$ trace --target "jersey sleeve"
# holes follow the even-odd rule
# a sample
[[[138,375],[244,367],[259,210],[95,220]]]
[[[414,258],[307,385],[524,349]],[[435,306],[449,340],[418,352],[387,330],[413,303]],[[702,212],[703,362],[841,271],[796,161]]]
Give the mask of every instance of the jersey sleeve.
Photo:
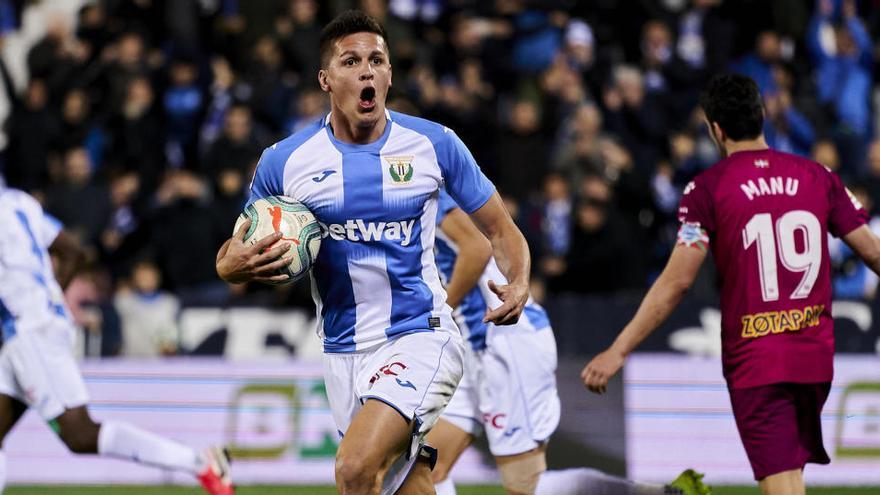
[[[445,218],[449,212],[458,207],[458,206],[445,189],[441,188],[439,192],[438,203],[438,208],[436,224],[439,226]]]
[[[270,196],[283,194],[283,178],[285,161],[276,151],[273,146],[264,150],[256,167],[250,187],[250,194],[247,203],[248,205],[259,199]]]
[[[699,181],[699,177],[686,185],[684,189],[678,212],[678,218],[681,224],[677,237],[677,244],[696,247],[705,250],[708,246],[711,235],[715,229],[715,224],[710,192],[703,181]]]
[[[868,214],[856,197],[844,186],[840,178],[832,172],[828,171],[831,184],[829,199],[830,211],[829,209],[828,228],[830,233],[836,237],[840,238],[848,234],[857,228],[867,223],[868,219]]]
[[[495,187],[492,183],[483,173],[471,153],[457,135],[446,127],[443,137],[437,145],[438,162],[442,172],[446,189],[457,204],[467,213],[471,213],[485,204],[495,191]]]
[[[44,212],[39,227],[39,235],[43,245],[43,247],[47,248],[52,244],[59,234],[63,227],[63,224],[53,216]]]

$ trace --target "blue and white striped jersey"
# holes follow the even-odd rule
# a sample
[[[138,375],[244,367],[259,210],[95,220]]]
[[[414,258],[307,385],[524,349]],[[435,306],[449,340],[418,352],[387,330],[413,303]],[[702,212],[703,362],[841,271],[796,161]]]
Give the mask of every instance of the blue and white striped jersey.
[[[488,287],[488,281],[492,280],[498,285],[506,284],[507,280],[498,267],[495,260],[491,257],[477,285],[465,295],[455,313],[455,319],[474,350],[480,350],[486,348],[486,336],[491,324],[484,323],[483,318],[488,307],[496,308],[503,303]],[[436,262],[443,278],[447,282],[451,278],[459,250],[457,245],[438,228],[435,249]],[[550,327],[550,322],[545,310],[530,297],[518,322],[504,328],[516,331],[537,331]],[[455,200],[445,191],[441,191],[439,199],[439,211],[437,217],[438,227],[450,210],[459,207]]]
[[[47,214],[33,197],[21,191],[0,187],[0,325],[4,340],[10,339],[17,333],[27,331],[51,332],[58,331],[63,333],[65,338],[72,338],[73,327],[69,312],[63,298],[63,292],[55,278],[48,248],[61,230],[61,223]]]
[[[434,240],[439,190],[445,186],[467,212],[472,212],[486,203],[495,190],[461,140],[449,129],[433,122],[395,112],[387,112],[388,123],[382,136],[373,143],[358,145],[341,142],[334,137],[328,116],[264,150],[251,185],[250,202],[271,195],[286,195],[298,200],[310,209],[322,225],[324,236],[319,254],[311,273],[312,289],[318,312],[319,334],[323,339],[325,353],[355,352],[410,333],[440,330],[457,332],[434,261]]]

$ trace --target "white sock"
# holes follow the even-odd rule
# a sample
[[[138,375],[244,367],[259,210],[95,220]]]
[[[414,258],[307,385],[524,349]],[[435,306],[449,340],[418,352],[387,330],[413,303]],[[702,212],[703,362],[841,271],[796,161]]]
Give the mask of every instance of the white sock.
[[[542,473],[534,495],[664,495],[665,490],[664,486],[637,483],[590,468],[574,468],[562,470],[549,470]]]
[[[436,493],[436,495],[457,495],[455,485],[451,478],[447,476],[447,478],[440,482],[434,485]]]
[[[6,456],[4,452],[0,451],[0,493],[3,492],[6,484],[7,470],[6,460]]]
[[[101,424],[98,440],[98,455],[114,457],[173,470],[184,471],[197,475],[201,470],[204,463],[200,455],[191,448],[136,427],[128,423],[117,421],[106,421]]]

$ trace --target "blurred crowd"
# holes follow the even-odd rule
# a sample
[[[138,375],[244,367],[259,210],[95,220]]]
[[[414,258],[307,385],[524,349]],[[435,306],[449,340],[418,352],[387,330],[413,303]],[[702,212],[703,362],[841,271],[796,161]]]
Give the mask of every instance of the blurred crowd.
[[[684,184],[719,158],[696,107],[701,86],[715,73],[734,70],[756,79],[766,102],[766,137],[774,148],[811,157],[840,174],[868,208],[880,202],[880,123],[873,107],[880,102],[876,59],[880,53],[880,2],[865,0],[491,0],[167,0],[78,0],[69,15],[45,14],[41,28],[25,42],[24,77],[12,77],[6,56],[0,59],[0,85],[10,107],[0,139],[2,172],[9,184],[31,192],[91,249],[91,266],[68,291],[79,324],[103,334],[98,353],[175,353],[175,314],[182,305],[309,305],[308,287],[279,288],[231,286],[219,281],[213,268],[216,249],[230,234],[261,149],[327,113],[327,100],[316,84],[318,38],[323,24],[344,9],[359,8],[382,21],[388,32],[395,80],[388,107],[438,121],[456,130],[501,192],[532,249],[536,297],[565,292],[596,293],[644,289],[659,272],[674,242],[677,206]],[[842,245],[833,245],[837,291],[848,297],[872,297],[878,281]],[[0,0],[0,36],[5,40],[28,28],[29,13],[54,1]]]

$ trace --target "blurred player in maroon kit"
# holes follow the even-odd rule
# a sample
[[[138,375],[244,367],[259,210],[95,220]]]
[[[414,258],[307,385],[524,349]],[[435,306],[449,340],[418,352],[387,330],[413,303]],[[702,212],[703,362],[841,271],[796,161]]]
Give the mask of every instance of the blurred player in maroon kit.
[[[739,433],[761,491],[769,495],[796,495],[805,493],[802,471],[807,462],[830,463],[822,442],[820,414],[832,382],[834,341],[831,311],[832,290],[827,233],[840,237],[876,272],[880,273],[880,241],[866,226],[866,213],[833,172],[810,160],[769,149],[762,134],[763,110],[758,88],[750,78],[736,75],[720,75],[712,79],[700,100],[710,132],[724,158],[685,187],[679,211],[680,227],[677,243],[664,270],[643,301],[635,316],[608,349],[594,358],[581,373],[586,387],[602,394],[609,379],[622,367],[625,357],[667,318],[692,284],[709,249],[714,256],[721,281],[723,368]]]

